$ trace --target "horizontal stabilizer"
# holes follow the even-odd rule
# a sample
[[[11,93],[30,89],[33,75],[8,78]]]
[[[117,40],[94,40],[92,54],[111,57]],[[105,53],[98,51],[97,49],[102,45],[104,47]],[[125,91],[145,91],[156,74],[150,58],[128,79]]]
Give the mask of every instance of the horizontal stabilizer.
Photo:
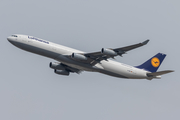
[[[163,71],[155,72],[151,73],[147,73],[147,76],[152,77],[153,76],[157,76],[165,74],[172,72],[175,72],[172,70],[167,70]]]

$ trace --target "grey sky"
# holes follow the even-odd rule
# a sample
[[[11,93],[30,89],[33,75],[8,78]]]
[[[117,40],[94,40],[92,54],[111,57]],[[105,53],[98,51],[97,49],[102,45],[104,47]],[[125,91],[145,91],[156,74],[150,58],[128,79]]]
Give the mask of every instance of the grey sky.
[[[50,1],[36,0],[27,1],[23,0],[1,0],[0,3],[0,43],[1,62],[0,91],[0,119],[5,120],[48,120],[52,119],[57,120],[111,120],[117,120],[121,119],[126,120],[167,120],[171,119],[176,120],[180,120],[180,97],[179,93],[180,89],[179,70],[179,63],[180,15],[179,0],[126,0],[122,1],[116,0],[93,0],[89,1],[83,0],[52,0]],[[117,61],[132,65],[138,65],[145,61],[154,55],[159,52],[166,53],[167,56],[159,70],[171,69],[177,71],[163,76],[161,80],[132,80],[116,78],[97,73],[84,72],[80,75],[72,74],[68,77],[58,75],[54,74],[52,69],[49,68],[49,62],[53,62],[54,60],[23,51],[15,47],[6,40],[8,36],[15,33],[25,34],[34,36],[87,52],[99,51],[102,47],[107,48],[111,48],[121,47],[141,42],[147,39],[151,40],[147,45],[129,52],[123,57],[117,57]]]

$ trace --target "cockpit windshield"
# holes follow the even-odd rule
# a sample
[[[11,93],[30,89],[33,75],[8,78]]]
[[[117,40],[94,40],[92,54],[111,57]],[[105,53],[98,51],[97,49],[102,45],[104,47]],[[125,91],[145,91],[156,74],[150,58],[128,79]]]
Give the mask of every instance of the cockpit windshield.
[[[10,35],[13,37],[19,37],[16,35]]]

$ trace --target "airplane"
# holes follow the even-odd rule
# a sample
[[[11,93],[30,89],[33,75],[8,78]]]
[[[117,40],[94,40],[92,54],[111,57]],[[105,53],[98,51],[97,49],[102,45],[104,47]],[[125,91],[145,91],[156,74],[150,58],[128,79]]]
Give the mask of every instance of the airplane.
[[[171,72],[175,72],[172,70],[168,70],[156,72],[161,64],[166,56],[166,54],[160,53],[157,54],[142,64],[138,66],[132,66],[112,60],[109,59],[117,56],[121,56],[131,50],[145,45],[150,41],[148,40],[144,41],[144,42],[124,47],[112,49],[110,48],[102,48],[100,51],[96,52],[87,53],[74,49],[64,46],[47,41],[39,38],[27,35],[17,34],[13,34],[6,39],[15,46],[23,50],[30,52],[50,58],[51,58],[57,61],[58,62],[50,62],[49,67],[53,69],[56,74],[69,76],[68,75],[71,73],[80,73],[83,71],[97,72],[112,76],[114,77],[132,79],[145,79],[149,80],[156,79],[160,79],[162,74],[166,74]]]

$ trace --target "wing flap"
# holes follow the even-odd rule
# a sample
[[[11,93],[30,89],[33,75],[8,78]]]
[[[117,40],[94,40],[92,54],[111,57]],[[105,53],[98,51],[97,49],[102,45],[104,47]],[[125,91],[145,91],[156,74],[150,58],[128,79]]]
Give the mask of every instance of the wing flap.
[[[64,65],[64,67],[67,71],[71,72],[75,73],[74,72],[78,74],[79,74],[83,71],[76,68],[74,68],[62,63],[60,63],[63,67]]]

